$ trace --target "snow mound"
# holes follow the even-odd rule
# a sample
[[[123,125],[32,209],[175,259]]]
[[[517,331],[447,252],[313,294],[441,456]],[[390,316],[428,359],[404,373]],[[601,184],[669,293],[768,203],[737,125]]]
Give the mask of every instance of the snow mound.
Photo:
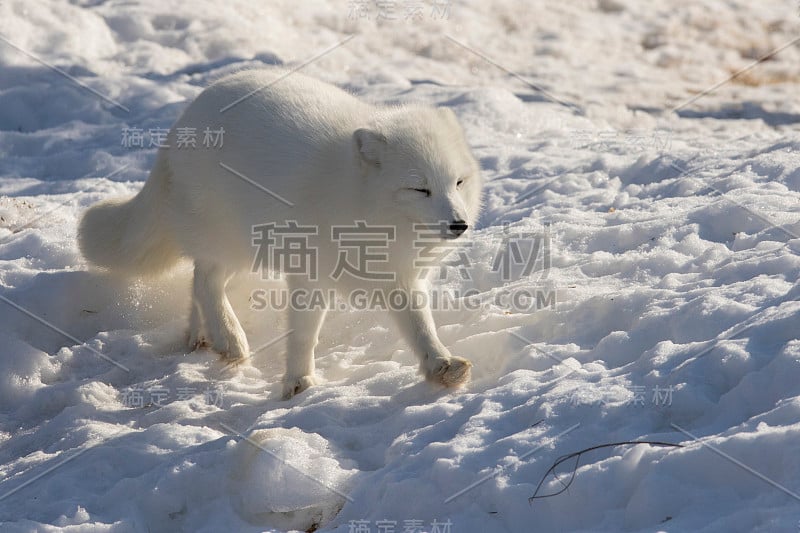
[[[340,510],[348,498],[346,494],[353,471],[342,467],[339,461],[332,455],[329,443],[319,435],[305,432],[297,428],[257,429],[238,443],[231,473],[231,497],[234,507],[245,520],[254,524],[286,530],[305,530],[316,529],[330,521]]]

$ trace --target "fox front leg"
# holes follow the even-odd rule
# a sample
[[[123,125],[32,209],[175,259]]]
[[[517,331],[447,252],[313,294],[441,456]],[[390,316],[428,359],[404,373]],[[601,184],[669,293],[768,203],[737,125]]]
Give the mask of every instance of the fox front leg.
[[[418,306],[410,305],[405,309],[394,311],[394,317],[405,337],[420,360],[420,368],[427,380],[448,387],[457,387],[466,383],[470,377],[470,371],[472,364],[466,359],[452,355],[439,339],[436,332],[436,328],[430,308],[427,304]]]
[[[283,399],[289,399],[317,383],[314,377],[315,359],[314,351],[318,341],[318,335],[326,314],[326,308],[318,308],[316,309],[290,309],[288,322],[290,330],[287,341],[287,369],[283,381]]]

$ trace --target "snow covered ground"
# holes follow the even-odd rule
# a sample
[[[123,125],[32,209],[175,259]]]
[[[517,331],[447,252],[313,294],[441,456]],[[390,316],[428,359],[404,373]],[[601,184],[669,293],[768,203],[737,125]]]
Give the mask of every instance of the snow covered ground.
[[[641,0],[495,1],[237,1],[0,1],[0,530],[5,531],[251,531],[319,528],[328,531],[800,531],[800,153],[800,44],[800,12],[794,0],[744,3],[734,0],[651,2]],[[268,64],[304,65],[304,71],[377,102],[445,105],[457,112],[487,179],[485,212],[467,250],[471,280],[450,267],[438,290],[476,290],[487,305],[436,312],[441,338],[454,353],[473,360],[473,382],[451,394],[419,381],[414,358],[382,312],[334,312],[323,327],[317,361],[320,385],[287,402],[279,400],[283,362],[283,313],[252,308],[251,291],[269,286],[256,277],[236,279],[230,297],[257,352],[251,365],[228,369],[209,352],[187,354],[181,342],[188,315],[188,266],[153,282],[124,282],[89,270],[76,249],[76,224],[82,210],[98,200],[138,191],[155,157],[154,139],[211,80],[231,71]],[[549,268],[505,282],[496,270],[510,234],[539,235],[550,234]],[[543,478],[540,496],[561,491],[576,464],[573,459],[546,476],[558,457],[595,446],[634,439],[683,444],[682,448],[643,445],[603,448],[582,454],[573,483],[560,495],[528,501]],[[545,295],[532,310],[509,306],[507,294]]]

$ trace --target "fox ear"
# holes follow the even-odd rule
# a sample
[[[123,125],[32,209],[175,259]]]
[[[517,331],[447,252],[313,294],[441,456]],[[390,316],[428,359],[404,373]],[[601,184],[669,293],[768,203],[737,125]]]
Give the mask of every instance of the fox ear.
[[[362,160],[367,163],[374,166],[380,166],[380,156],[382,145],[386,145],[386,137],[378,132],[368,129],[362,128],[355,131],[353,135],[355,146]]]

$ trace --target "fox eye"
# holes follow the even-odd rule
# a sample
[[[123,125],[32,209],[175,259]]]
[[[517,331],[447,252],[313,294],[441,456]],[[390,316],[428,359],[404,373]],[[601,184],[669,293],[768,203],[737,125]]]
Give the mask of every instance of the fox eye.
[[[422,193],[426,195],[426,197],[430,197],[431,195],[431,191],[430,189],[418,188],[412,188],[411,190]]]
[[[459,187],[464,183],[464,179],[459,179],[457,182],[457,187]]]

